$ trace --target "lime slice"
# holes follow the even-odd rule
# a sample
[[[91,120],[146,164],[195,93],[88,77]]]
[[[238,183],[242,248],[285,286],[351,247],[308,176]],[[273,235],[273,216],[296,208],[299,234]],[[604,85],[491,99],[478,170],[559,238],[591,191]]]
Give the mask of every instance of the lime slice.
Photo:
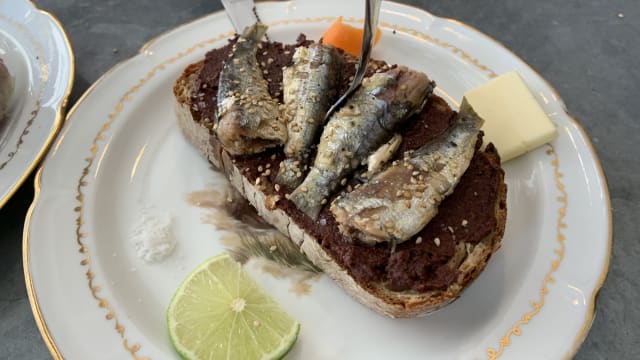
[[[197,267],[183,282],[174,295],[167,312],[169,335],[175,348],[183,359],[280,359],[291,349],[297,338],[301,326],[276,304],[241,267],[239,263],[230,258],[226,253],[209,259]]]

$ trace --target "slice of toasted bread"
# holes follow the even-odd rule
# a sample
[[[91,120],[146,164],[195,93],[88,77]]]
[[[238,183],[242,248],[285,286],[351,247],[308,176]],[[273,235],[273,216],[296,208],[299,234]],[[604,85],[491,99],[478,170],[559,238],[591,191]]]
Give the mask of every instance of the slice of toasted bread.
[[[264,191],[264,186],[259,186],[249,179],[237,165],[232,156],[223,149],[210,127],[199,119],[193,119],[191,97],[197,89],[199,73],[204,65],[204,61],[188,66],[174,84],[175,106],[179,126],[187,139],[216,167],[225,173],[233,186],[254,206],[261,217],[295,242],[314,264],[320,268],[354,298],[375,311],[390,317],[412,317],[423,316],[443,307],[458,298],[463,290],[481,273],[490,257],[500,246],[506,219],[506,188],[497,153],[490,144],[484,152],[479,150],[476,155],[499,171],[499,185],[496,194],[494,213],[495,223],[491,231],[477,243],[460,243],[455,249],[455,255],[450,259],[448,264],[457,270],[455,280],[443,290],[433,290],[422,292],[413,290],[393,291],[385,283],[357,281],[347,269],[340,265],[322,245],[321,239],[316,238],[303,229],[301,225],[275,204],[280,200],[278,196]]]

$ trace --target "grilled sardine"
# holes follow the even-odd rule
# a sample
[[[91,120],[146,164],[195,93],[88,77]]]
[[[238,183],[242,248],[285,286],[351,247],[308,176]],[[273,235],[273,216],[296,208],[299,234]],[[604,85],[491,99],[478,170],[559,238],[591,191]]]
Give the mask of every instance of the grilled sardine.
[[[287,158],[282,164],[276,181],[294,189],[303,179],[301,175],[304,169],[300,168],[307,164],[311,145],[315,143],[318,131],[321,127],[326,112],[337,95],[337,90],[340,78],[341,57],[333,47],[320,44],[313,44],[308,47],[297,47],[293,57],[293,65],[283,70],[283,77],[285,112],[287,120],[288,138],[284,148],[284,152]]]
[[[262,153],[266,148],[286,143],[287,135],[286,125],[280,114],[278,102],[271,97],[268,91],[268,86],[256,59],[256,53],[261,40],[267,29],[265,25],[257,23],[246,29],[234,45],[231,55],[225,63],[220,75],[218,94],[217,121],[215,128],[218,137],[227,151],[234,155]]]
[[[386,241],[404,242],[420,231],[437,213],[440,202],[452,192],[469,165],[474,153],[482,120],[474,116],[459,116],[452,128],[438,140],[426,145],[412,153],[406,153],[404,160],[397,160],[386,169],[372,177],[370,181],[342,197],[337,198],[331,205],[331,210],[339,224],[341,232],[371,244]]]
[[[333,115],[323,130],[313,166],[301,185],[294,190],[289,197],[299,209],[312,218],[316,218],[320,210],[339,183],[357,167],[375,150],[392,137],[394,129],[411,115],[420,110],[433,89],[433,85],[425,74],[410,70],[405,67],[398,67],[383,73],[377,73],[364,81],[362,85],[339,111]]]

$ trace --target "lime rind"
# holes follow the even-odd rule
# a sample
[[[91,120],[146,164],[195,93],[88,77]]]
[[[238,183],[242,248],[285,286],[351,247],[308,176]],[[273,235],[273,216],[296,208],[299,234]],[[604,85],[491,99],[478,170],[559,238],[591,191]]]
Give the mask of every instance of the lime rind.
[[[275,303],[242,268],[240,264],[236,262],[225,253],[206,260],[190,273],[173,296],[167,311],[167,324],[172,345],[183,359],[219,359],[281,359],[291,350],[299,335],[300,325]]]

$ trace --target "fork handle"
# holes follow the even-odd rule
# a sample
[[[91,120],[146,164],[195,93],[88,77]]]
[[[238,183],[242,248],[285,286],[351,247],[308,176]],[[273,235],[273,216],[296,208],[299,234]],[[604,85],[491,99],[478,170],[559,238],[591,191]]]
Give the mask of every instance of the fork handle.
[[[365,71],[364,71],[369,61],[374,45],[376,31],[378,23],[380,8],[381,4],[381,0],[366,0],[365,11],[364,32],[360,58],[359,60],[358,69],[362,69],[358,74],[359,78],[355,83],[359,84],[364,76]]]
[[[253,25],[256,21],[254,13],[254,0],[221,0],[227,14],[237,34],[242,34],[246,27]]]

